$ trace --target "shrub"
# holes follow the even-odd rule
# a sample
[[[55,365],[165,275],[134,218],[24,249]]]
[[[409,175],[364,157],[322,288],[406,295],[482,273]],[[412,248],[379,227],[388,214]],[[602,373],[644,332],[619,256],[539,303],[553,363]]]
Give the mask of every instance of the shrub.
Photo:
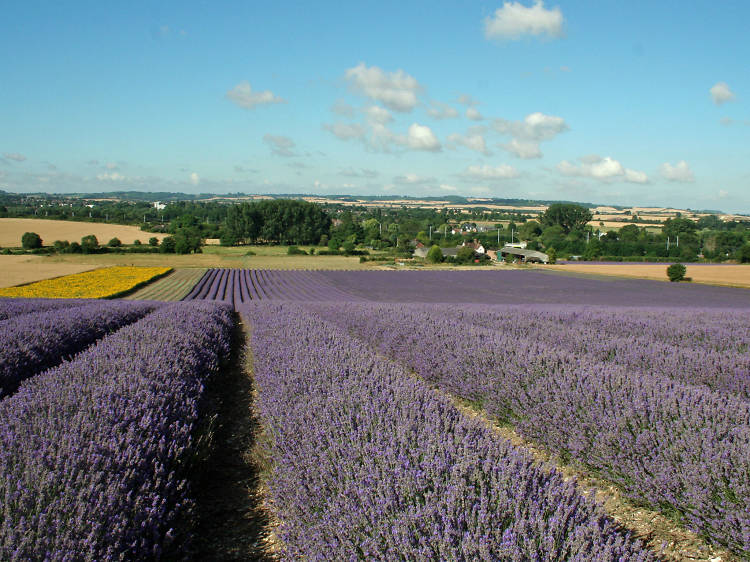
[[[32,232],[27,232],[23,234],[21,240],[23,249],[29,250],[43,247],[42,246],[42,240],[40,236],[36,233]]]
[[[307,253],[303,250],[299,248],[295,245],[292,245],[288,247],[287,254],[290,255],[307,255]]]
[[[94,234],[82,237],[81,242],[81,248],[83,253],[86,254],[95,252],[99,247],[98,240]]]
[[[139,246],[142,245],[141,241],[137,239],[133,242],[134,247],[135,246]]]
[[[433,245],[428,252],[426,256],[427,261],[435,264],[443,262],[443,256],[442,251],[439,246]]]
[[[148,242],[150,246],[154,246],[155,247],[159,246],[159,239],[156,237],[151,237]]]
[[[685,279],[686,269],[685,265],[678,263],[670,265],[667,269],[667,276],[671,282],[678,282]]]
[[[74,241],[70,243],[66,250],[67,253],[74,253],[76,254],[84,252],[80,243]]]
[[[160,247],[160,253],[176,253],[176,242],[175,238],[171,236],[166,236],[162,241]]]
[[[122,243],[116,236],[109,241],[107,245],[114,248],[121,247]]]
[[[549,264],[555,264],[557,259],[557,254],[555,249],[554,248],[550,248],[547,253],[548,257],[548,260]]]
[[[62,252],[67,252],[70,246],[70,243],[66,240],[62,241],[60,240],[56,240],[53,244],[53,249],[57,252],[64,253]]]

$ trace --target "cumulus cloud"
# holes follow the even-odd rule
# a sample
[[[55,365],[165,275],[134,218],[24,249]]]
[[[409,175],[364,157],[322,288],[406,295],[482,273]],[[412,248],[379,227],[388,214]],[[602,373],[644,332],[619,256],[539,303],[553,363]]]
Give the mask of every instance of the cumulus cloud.
[[[286,100],[279,97],[269,90],[254,92],[249,82],[242,81],[226,93],[226,98],[239,106],[246,109],[252,109],[259,105],[286,103]]]
[[[296,145],[294,141],[289,137],[278,135],[265,134],[263,137],[263,141],[267,143],[270,147],[273,154],[284,157],[292,157],[297,155],[293,150]]]
[[[357,170],[351,167],[342,169],[337,174],[346,177],[356,177],[375,178],[380,174],[376,170],[364,169],[364,168]]]
[[[457,118],[459,114],[457,110],[449,105],[441,102],[432,101],[430,106],[427,110],[427,113],[432,117],[437,119]]]
[[[385,72],[376,66],[368,67],[363,63],[359,63],[358,65],[346,71],[345,76],[353,90],[369,98],[380,102],[390,109],[401,112],[410,112],[417,104],[417,94],[421,89],[417,80],[400,69],[395,72]]]
[[[344,123],[338,122],[331,124],[324,124],[323,128],[329,131],[341,140],[348,140],[356,138],[362,138],[365,134],[365,130],[363,126],[355,123]]]
[[[190,183],[197,186],[200,182],[200,178],[198,174],[194,172],[192,172],[189,179]]]
[[[460,94],[456,100],[460,104],[470,107],[475,106],[480,104],[480,102],[468,94]]]
[[[543,156],[538,142],[528,141],[524,141],[516,139],[512,139],[509,143],[499,145],[504,149],[519,158],[524,159],[529,159],[540,158]]]
[[[566,176],[571,176],[586,177],[602,181],[623,181],[631,183],[638,183],[642,184],[648,182],[648,176],[643,172],[626,168],[618,161],[610,157],[601,157],[594,155],[590,155],[579,159],[581,163],[577,165],[564,160],[558,164],[556,168],[562,174]]]
[[[405,184],[416,185],[420,184],[433,183],[437,180],[433,177],[428,177],[420,176],[411,172],[406,174],[393,177],[393,182],[397,184]]]
[[[542,0],[536,0],[532,6],[527,7],[519,2],[504,2],[502,8],[498,8],[492,16],[485,18],[484,23],[485,38],[494,39],[516,40],[525,35],[558,37],[562,36],[564,19],[560,8],[546,9]]]
[[[731,90],[727,83],[723,82],[718,82],[713,86],[711,87],[709,91],[712,98],[714,104],[718,105],[722,105],[724,103],[732,101],[735,99],[735,94]]]
[[[477,109],[473,107],[468,107],[465,113],[465,114],[468,119],[477,121],[485,119],[482,115]]]
[[[409,127],[406,141],[406,145],[414,150],[435,151],[441,151],[441,144],[429,126],[426,126],[414,123]]]
[[[683,160],[675,164],[674,166],[666,162],[661,165],[660,170],[661,176],[665,179],[671,181],[689,183],[695,181],[694,175],[687,162]]]
[[[355,113],[355,108],[343,100],[339,99],[334,104],[331,108],[331,111],[335,114],[350,118],[354,117]]]
[[[444,191],[454,192],[458,190],[459,189],[455,186],[447,184],[441,184],[440,183],[439,188]]]
[[[491,153],[487,148],[484,135],[485,129],[482,127],[476,127],[474,128],[470,128],[465,135],[455,133],[448,136],[447,139],[450,148],[453,148],[457,145],[459,145],[486,155],[490,155]]]
[[[22,162],[26,160],[28,158],[24,155],[19,153],[4,153],[3,155],[6,159],[18,162]]]
[[[503,164],[495,167],[487,165],[480,166],[478,165],[472,165],[467,168],[464,173],[464,176],[476,179],[498,180],[515,178],[519,176],[519,172],[513,167],[507,164]]]
[[[563,118],[544,114],[539,111],[528,115],[521,121],[513,121],[500,118],[494,119],[491,127],[497,132],[504,135],[510,135],[512,138],[511,142],[500,146],[520,158],[540,158],[542,154],[539,146],[540,142],[551,140],[559,134],[569,130],[569,127]]]
[[[110,173],[105,173],[99,174],[95,177],[101,181],[113,181],[111,182],[121,181],[125,180],[125,176],[117,172],[112,172]]]
[[[364,111],[368,122],[372,123],[385,124],[394,120],[390,112],[386,109],[379,106],[372,105],[366,108]]]

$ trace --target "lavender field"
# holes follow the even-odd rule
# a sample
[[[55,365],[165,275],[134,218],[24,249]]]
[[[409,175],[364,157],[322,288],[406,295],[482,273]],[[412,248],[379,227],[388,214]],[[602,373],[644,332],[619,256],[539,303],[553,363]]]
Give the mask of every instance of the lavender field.
[[[230,343],[237,318],[248,328],[257,414],[270,464],[264,479],[271,518],[278,522],[273,533],[274,556],[281,559],[570,560],[652,560],[682,557],[666,551],[650,532],[623,526],[553,467],[539,463],[525,446],[499,437],[492,424],[509,428],[562,463],[578,466],[618,488],[631,503],[659,512],[712,545],[742,559],[750,556],[750,291],[638,281],[598,281],[526,271],[353,272],[345,271],[268,271],[217,269],[207,271],[181,304],[132,301],[0,301],[0,422],[0,559],[191,559],[198,536],[195,474],[212,461],[203,448],[214,418],[207,398],[230,357],[240,351]],[[457,399],[481,413],[479,419],[456,407]]]

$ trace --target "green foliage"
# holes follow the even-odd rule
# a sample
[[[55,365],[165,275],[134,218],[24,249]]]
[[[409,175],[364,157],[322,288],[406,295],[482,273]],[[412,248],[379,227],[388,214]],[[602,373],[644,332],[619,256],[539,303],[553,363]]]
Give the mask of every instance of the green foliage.
[[[159,248],[160,253],[176,253],[176,239],[172,236],[168,236],[163,239]]]
[[[456,262],[460,264],[467,264],[472,263],[475,258],[475,252],[473,248],[466,246],[458,249],[456,257]]]
[[[54,241],[53,246],[54,251],[61,253],[65,253],[65,252],[69,251],[70,245],[70,244],[67,240],[61,241],[62,240],[58,240]]]
[[[83,253],[87,254],[96,252],[99,248],[99,244],[97,239],[95,235],[92,234],[82,237],[80,246]]]
[[[329,242],[329,237],[327,234],[323,234],[320,238],[319,242],[319,246],[323,246],[324,247],[328,246]]]
[[[27,232],[23,234],[21,240],[23,249],[29,250],[43,247],[42,246],[42,240],[40,236],[36,233],[32,232]]]
[[[78,254],[83,253],[82,245],[79,243],[75,241],[72,241],[67,249],[67,252],[73,254]]]
[[[573,230],[582,230],[592,218],[592,213],[586,208],[579,205],[562,203],[552,203],[540,217],[541,224],[544,226],[560,226],[565,234],[569,233]]]
[[[443,256],[442,251],[439,246],[433,245],[428,252],[426,256],[426,260],[431,263],[437,264],[443,262]]]
[[[747,243],[740,249],[738,257],[741,263],[750,263],[750,242]]]
[[[686,268],[683,264],[679,263],[675,263],[667,267],[667,276],[671,282],[677,282],[685,279]]]
[[[288,255],[307,255],[307,252],[299,248],[295,245],[292,245],[288,247],[287,252]]]
[[[116,237],[114,237],[107,244],[109,247],[118,248],[122,246],[122,242]]]
[[[148,241],[148,244],[153,247],[158,247],[159,245],[159,239],[156,237],[150,237]]]
[[[175,252],[179,254],[200,253],[203,242],[200,229],[195,226],[183,226],[174,230]]]
[[[135,241],[134,239],[133,245],[137,246],[141,246],[142,244],[142,242],[140,240],[136,239]]]
[[[281,244],[313,244],[318,242],[322,235],[329,233],[331,222],[330,218],[320,206],[309,202],[283,199],[285,200],[269,200],[235,205],[228,208],[225,229],[227,240],[234,239],[251,243],[263,242]],[[354,230],[359,226],[350,217],[349,223]],[[348,232],[344,235],[352,234]]]
[[[552,247],[547,250],[548,259],[548,263],[551,264],[555,264],[557,260],[557,253],[554,247]]]
[[[346,240],[342,245],[342,249],[345,255],[352,255],[355,249],[355,245],[353,241],[349,240]]]
[[[515,256],[509,253],[504,256],[504,262],[507,264],[512,264],[515,258]]]

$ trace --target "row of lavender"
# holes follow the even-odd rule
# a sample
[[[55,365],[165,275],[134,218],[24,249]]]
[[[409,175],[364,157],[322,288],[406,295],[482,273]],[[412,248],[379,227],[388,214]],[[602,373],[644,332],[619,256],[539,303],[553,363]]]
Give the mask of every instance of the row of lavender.
[[[65,359],[81,351],[105,335],[137,320],[156,308],[157,303],[147,303],[112,301],[38,301],[10,303],[3,299],[0,303],[0,309],[7,311],[15,308],[13,317],[0,321],[0,370],[0,399],[14,392],[22,381],[60,363]]]
[[[557,473],[544,470],[507,442],[498,440],[487,427],[460,414],[450,403],[391,361],[380,359],[364,345],[349,338],[346,332],[310,313],[297,303],[256,303],[240,307],[253,325],[254,368],[263,424],[272,439],[274,470],[270,485],[273,503],[281,520],[280,537],[287,557],[307,559],[592,560],[651,560],[653,556],[617,529],[595,504],[583,497]]]
[[[210,269],[183,300],[212,300],[226,303],[238,307],[247,302],[259,300],[284,300],[288,301],[337,300],[357,301],[362,299],[339,289],[325,279],[320,273],[308,271],[287,271],[236,269]]]
[[[185,528],[192,510],[188,481],[205,384],[228,353],[232,319],[231,308],[211,303],[181,303],[160,308],[105,338],[70,361],[26,380],[16,393],[0,401],[0,560],[73,560],[158,559],[184,552]],[[100,313],[125,318],[126,304],[99,303],[116,306]],[[85,308],[70,308],[70,315],[91,316]],[[130,304],[142,317],[150,305]]]
[[[503,317],[513,317],[515,325],[539,325],[538,329],[508,332],[479,326],[483,315],[474,309],[463,313],[471,322],[456,322],[457,313],[446,306],[337,303],[310,303],[304,307],[337,325],[347,334],[375,346],[382,353],[403,362],[427,380],[445,390],[483,405],[491,415],[514,424],[522,434],[564,457],[573,457],[617,483],[634,499],[679,514],[691,528],[738,553],[750,554],[750,402],[681,381],[682,374],[649,373],[645,368],[640,372],[585,354],[580,356],[552,343],[557,334],[539,317],[557,318],[563,325],[571,310],[545,312],[501,306],[487,308],[484,313],[494,322]],[[748,315],[737,314],[729,320],[745,331]],[[639,312],[631,312],[631,320],[637,320]]]

